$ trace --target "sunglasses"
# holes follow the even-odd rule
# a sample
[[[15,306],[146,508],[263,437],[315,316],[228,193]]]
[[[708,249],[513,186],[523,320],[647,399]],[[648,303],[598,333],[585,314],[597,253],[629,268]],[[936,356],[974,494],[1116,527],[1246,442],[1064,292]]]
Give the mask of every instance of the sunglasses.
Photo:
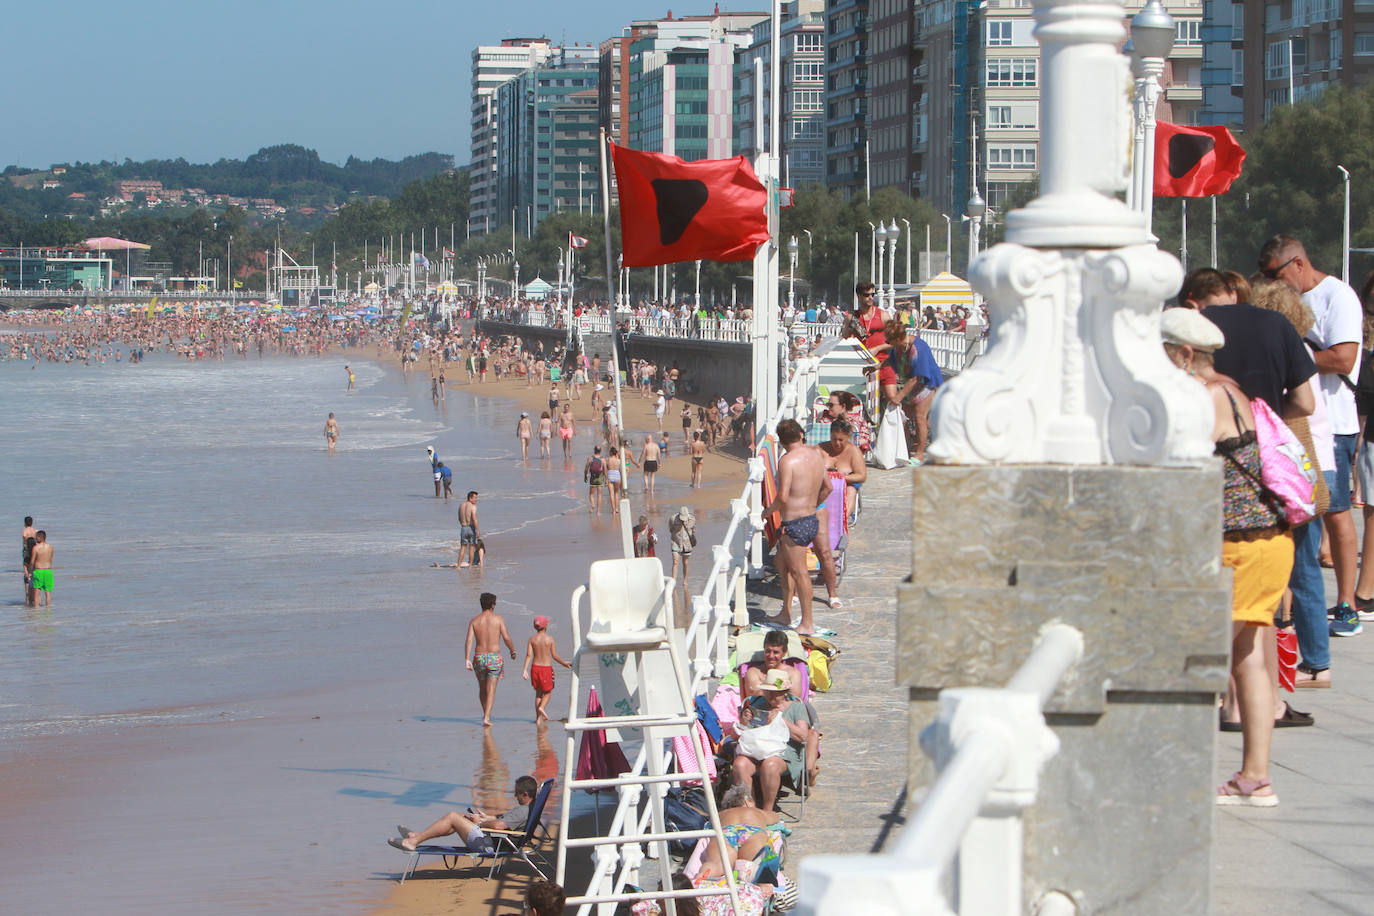
[[[1297,260],[1299,256],[1293,256],[1277,267],[1270,269],[1261,269],[1260,274],[1267,279],[1271,280],[1275,280],[1287,266]]]

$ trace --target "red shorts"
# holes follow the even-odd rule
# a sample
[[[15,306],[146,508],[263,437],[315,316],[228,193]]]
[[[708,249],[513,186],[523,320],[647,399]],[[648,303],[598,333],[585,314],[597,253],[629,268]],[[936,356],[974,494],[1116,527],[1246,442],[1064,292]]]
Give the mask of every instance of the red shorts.
[[[552,692],[554,688],[554,674],[552,665],[545,666],[531,665],[530,680],[535,692]]]

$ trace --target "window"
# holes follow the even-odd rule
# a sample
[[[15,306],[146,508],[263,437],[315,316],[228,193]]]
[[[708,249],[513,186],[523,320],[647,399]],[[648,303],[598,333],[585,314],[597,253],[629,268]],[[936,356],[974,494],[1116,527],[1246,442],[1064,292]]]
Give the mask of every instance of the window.
[[[1305,67],[1307,63],[1307,43],[1305,38],[1295,38],[1291,40],[1291,59],[1294,67]]]
[[[1012,23],[1008,20],[988,20],[987,25],[987,46],[991,47],[1008,46],[1012,45]]]
[[[1201,20],[1195,19],[1178,19],[1176,23],[1176,46],[1198,46],[1202,44],[1200,33],[1201,29]]]
[[[822,50],[822,35],[818,32],[805,32],[794,35],[794,50],[800,52],[818,52]]]
[[[986,85],[992,87],[1034,87],[1038,85],[1038,58],[994,58],[986,60]]]
[[[1232,41],[1243,41],[1244,26],[1243,5],[1239,3],[1232,3]]]
[[[1289,45],[1288,41],[1269,42],[1266,53],[1266,80],[1272,80],[1288,79],[1289,71]]]
[[[794,61],[793,68],[793,78],[794,82],[820,83],[823,79],[823,63],[819,61],[800,61]]]
[[[1244,86],[1244,52],[1240,49],[1234,49],[1232,52],[1232,65],[1231,86]]]
[[[989,106],[987,110],[986,125],[989,130],[1002,129],[1034,129],[1038,126],[1037,109],[1034,104],[1018,104],[1016,105],[1001,105]]]
[[[823,92],[819,90],[793,90],[793,111],[818,112],[823,111]]]
[[[1004,169],[1033,171],[1037,168],[1036,159],[1037,151],[1035,146],[1002,146],[989,144],[987,152],[989,169]]]

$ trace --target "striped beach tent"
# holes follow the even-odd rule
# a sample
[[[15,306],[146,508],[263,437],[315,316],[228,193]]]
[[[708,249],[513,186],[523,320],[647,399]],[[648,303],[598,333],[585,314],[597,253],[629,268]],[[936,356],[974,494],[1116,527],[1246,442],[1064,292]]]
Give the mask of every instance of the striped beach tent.
[[[920,308],[933,307],[938,311],[947,311],[956,305],[972,309],[975,304],[974,292],[968,282],[948,272],[941,272],[929,280],[920,290]]]

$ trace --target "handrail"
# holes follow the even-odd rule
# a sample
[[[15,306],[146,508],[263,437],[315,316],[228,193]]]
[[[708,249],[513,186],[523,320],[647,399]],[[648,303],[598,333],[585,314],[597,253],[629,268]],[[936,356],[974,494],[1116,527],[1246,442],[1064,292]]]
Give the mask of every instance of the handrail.
[[[793,378],[782,386],[777,412],[757,430],[747,480],[739,497],[731,501],[731,518],[721,542],[711,548],[712,566],[699,593],[691,598],[692,617],[685,631],[685,643],[691,656],[689,666],[691,674],[689,695],[695,697],[704,691],[707,678],[722,676],[729,671],[729,629],[735,618],[732,600],[743,610],[743,590],[751,539],[762,530],[762,521],[750,522],[749,497],[752,488],[761,485],[766,468],[757,450],[783,419],[796,418],[808,402],[799,387],[814,384],[816,359],[803,360]],[[643,858],[643,851],[632,844],[619,853],[607,847],[600,846],[586,895],[568,898],[568,903],[578,905],[577,916],[588,916],[594,903],[640,899],[624,889]],[[619,798],[608,836],[622,833],[639,801],[643,787],[637,782],[619,787]],[[642,743],[627,777],[638,781],[647,770],[647,745]],[[626,864],[617,876],[610,895],[594,894],[619,860]],[[633,837],[649,834],[650,806],[634,822]],[[579,586],[573,595],[574,609],[584,587]],[[670,753],[665,753],[663,767],[670,765]]]
[[[952,883],[959,914],[1011,916],[1022,912],[1022,813],[1036,801],[1039,769],[1058,751],[1058,739],[1044,723],[1043,708],[1083,652],[1083,635],[1072,626],[1054,621],[1043,629],[1032,651],[1004,688],[953,688],[940,692],[937,720],[920,733],[921,748],[934,760],[939,774],[914,817],[887,853],[873,856],[824,855],[801,862],[799,916],[831,916],[859,912],[876,916],[913,916],[917,914],[954,912],[945,896],[943,876],[958,853],[960,865]],[[1055,899],[1056,912],[1064,912],[1064,900]]]

